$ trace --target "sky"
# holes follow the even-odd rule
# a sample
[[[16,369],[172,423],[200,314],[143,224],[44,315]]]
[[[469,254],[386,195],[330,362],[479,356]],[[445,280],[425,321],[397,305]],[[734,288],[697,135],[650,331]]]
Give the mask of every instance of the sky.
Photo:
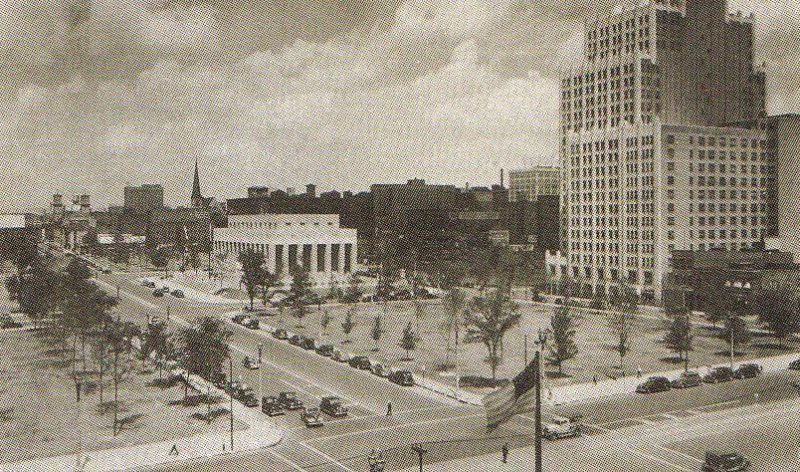
[[[611,0],[0,0],[0,211],[43,208],[52,193],[91,193],[95,206],[121,204],[124,184],[163,183],[168,205],[188,204],[194,160],[199,162],[204,194],[224,199],[245,196],[248,185],[303,188],[306,183],[316,183],[320,189],[366,189],[373,182],[401,182],[418,176],[434,183],[485,185],[498,182],[500,170],[557,162],[558,71],[579,59],[584,19],[611,12]],[[730,9],[756,13],[756,60],[766,63],[770,113],[800,112],[800,3],[795,0],[730,0]]]

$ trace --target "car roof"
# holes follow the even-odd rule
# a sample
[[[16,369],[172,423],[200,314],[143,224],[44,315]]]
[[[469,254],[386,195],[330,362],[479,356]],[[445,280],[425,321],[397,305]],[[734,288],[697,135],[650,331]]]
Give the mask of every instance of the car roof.
[[[565,421],[569,422],[570,420],[567,418],[562,416],[556,415],[555,414],[552,418],[552,421]]]

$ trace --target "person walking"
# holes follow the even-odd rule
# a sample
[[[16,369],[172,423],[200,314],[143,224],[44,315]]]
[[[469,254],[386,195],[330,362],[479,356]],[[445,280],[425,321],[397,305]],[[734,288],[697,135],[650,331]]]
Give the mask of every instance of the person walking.
[[[637,378],[641,378],[642,373],[642,369],[641,366],[638,366],[637,369]]]
[[[509,446],[507,442],[503,444],[501,451],[502,455],[502,459],[501,459],[503,463],[507,463],[508,456],[509,452]]]
[[[387,409],[386,416],[388,417],[392,416],[392,412],[393,408],[391,400],[390,399],[387,403]]]

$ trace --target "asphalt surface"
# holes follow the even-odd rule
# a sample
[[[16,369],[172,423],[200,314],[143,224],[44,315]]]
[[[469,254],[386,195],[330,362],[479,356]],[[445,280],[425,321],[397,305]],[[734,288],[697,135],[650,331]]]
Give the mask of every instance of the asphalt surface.
[[[409,445],[422,442],[429,453],[425,455],[426,470],[465,470],[481,463],[486,470],[530,470],[493,461],[504,442],[510,444],[512,456],[525,454],[532,445],[533,415],[520,415],[500,428],[487,433],[481,408],[464,406],[416,387],[408,389],[272,338],[266,333],[231,324],[235,356],[234,375],[267,396],[288,390],[296,391],[305,403],[316,406],[322,395],[338,395],[350,406],[350,415],[344,419],[325,417],[326,425],[317,429],[305,429],[295,411],[273,421],[287,432],[284,442],[273,448],[163,466],[152,470],[175,471],[292,471],[367,471],[366,456],[374,447],[385,451],[389,471],[416,467],[417,457]],[[649,395],[632,394],[547,409],[543,416],[582,414],[587,426],[584,437],[545,443],[545,470],[583,471],[588,470],[698,470],[706,449],[736,448],[753,459],[759,467],[752,470],[794,470],[785,466],[796,453],[795,391],[791,384],[800,380],[800,374],[787,371],[757,378]],[[154,298],[150,289],[133,284],[133,274],[101,275],[101,280],[121,288],[121,301],[116,311],[123,317],[144,324],[148,313],[164,318],[169,304],[171,315],[190,321],[203,316],[229,317],[241,304],[209,305],[172,297]],[[263,343],[263,367],[258,370],[245,369],[240,362],[245,355],[257,356],[259,342]],[[393,416],[386,417],[386,402],[393,404]]]

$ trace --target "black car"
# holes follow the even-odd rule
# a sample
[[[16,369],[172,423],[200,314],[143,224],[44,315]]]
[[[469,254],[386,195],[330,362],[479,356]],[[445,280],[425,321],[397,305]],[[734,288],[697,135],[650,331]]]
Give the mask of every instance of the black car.
[[[696,372],[693,371],[683,372],[679,378],[671,382],[671,386],[674,388],[687,388],[696,387],[702,385],[703,381],[702,377]]]
[[[255,395],[251,393],[250,394],[243,396],[238,400],[246,406],[252,408],[257,407],[259,406],[259,402]]]
[[[371,363],[369,359],[365,356],[355,356],[349,361],[349,365],[352,367],[363,370],[371,370]]]
[[[155,289],[152,293],[153,296],[156,297],[162,297],[164,296],[164,292],[160,289]]]
[[[232,321],[237,324],[242,324],[245,319],[250,317],[248,315],[242,314],[237,314],[232,317]]]
[[[275,396],[266,396],[262,397],[261,404],[261,408],[263,413],[271,417],[285,414],[284,408]]]
[[[303,338],[300,344],[300,347],[307,350],[314,350],[316,347],[316,343],[314,339],[312,338]]]
[[[281,328],[280,328],[273,331],[272,336],[277,339],[281,340],[285,340],[288,338],[288,334],[286,330]]]
[[[734,377],[738,379],[754,378],[758,376],[761,372],[761,367],[757,364],[751,363],[743,364],[738,367],[734,373]]]
[[[707,375],[703,377],[703,381],[707,383],[718,383],[730,381],[734,378],[734,372],[731,368],[727,367],[718,367],[711,370]]]
[[[260,325],[259,319],[255,318],[251,318],[243,325],[250,329],[254,329],[255,330],[259,329]]]
[[[413,376],[411,372],[407,370],[398,370],[400,371],[395,371],[389,374],[388,379],[393,383],[403,386],[414,386],[414,380]]]
[[[296,346],[300,346],[305,338],[303,336],[299,335],[294,335],[289,338],[289,343],[292,345]]]
[[[713,472],[741,472],[749,470],[751,465],[750,461],[740,454],[736,453],[707,452],[705,456],[705,460],[702,466],[702,471]]]
[[[800,370],[800,359],[798,359],[791,362],[788,367],[791,370]]]
[[[22,324],[13,319],[10,315],[5,315],[0,318],[0,328],[7,329],[14,328],[18,328],[22,327]]]
[[[665,377],[655,376],[657,377],[651,377],[637,387],[636,392],[646,394],[668,391],[671,389],[671,384],[669,380]]]
[[[344,417],[348,415],[349,410],[343,403],[342,399],[338,397],[334,396],[326,396],[321,399],[320,410],[325,413],[335,418]]]
[[[303,407],[303,403],[297,396],[296,392],[289,391],[279,393],[277,400],[280,405],[287,410],[292,411],[301,409]]]
[[[178,289],[171,291],[171,295],[176,298],[184,298],[185,296],[183,291]]]
[[[320,355],[326,357],[330,357],[332,356],[334,351],[334,347],[331,345],[321,345],[316,348],[316,352]]]

